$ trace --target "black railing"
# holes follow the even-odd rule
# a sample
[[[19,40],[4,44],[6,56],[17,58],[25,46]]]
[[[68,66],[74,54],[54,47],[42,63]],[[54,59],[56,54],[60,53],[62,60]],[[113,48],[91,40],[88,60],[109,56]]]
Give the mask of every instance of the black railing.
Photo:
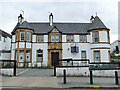
[[[71,59],[63,59],[55,60],[54,63],[54,76],[56,76],[56,69],[57,67],[66,68],[71,67],[69,68],[74,67],[89,67],[89,59],[73,59],[69,58]]]
[[[120,67],[119,68],[119,63],[115,63],[114,61],[114,63],[112,62],[108,63],[110,62],[92,62],[94,63],[89,63],[89,69],[92,70],[112,70],[119,69]]]
[[[0,67],[3,68],[13,68],[13,75],[16,76],[16,60],[0,60],[1,64],[0,62]]]
[[[89,59],[59,59],[56,63],[55,61],[56,67],[82,67],[89,66]]]
[[[56,68],[68,68],[71,67],[69,68],[80,67],[89,67],[89,70],[113,70],[120,69],[120,63],[116,62],[90,62],[89,59],[58,59],[60,60],[56,60],[54,63],[54,76],[56,76]]]

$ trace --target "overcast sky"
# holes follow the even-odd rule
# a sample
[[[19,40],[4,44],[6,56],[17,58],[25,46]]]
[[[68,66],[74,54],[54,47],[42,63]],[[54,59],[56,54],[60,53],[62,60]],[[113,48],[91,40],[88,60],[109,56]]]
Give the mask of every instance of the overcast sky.
[[[73,22],[86,23],[90,22],[89,18],[90,20],[91,15],[97,15],[95,14],[97,11],[97,14],[107,27],[111,30],[110,33],[111,38],[111,43],[116,40],[118,39],[118,0],[93,0],[73,0],[69,0],[69,3],[68,0],[61,1],[49,0],[49,2],[46,0],[34,0],[34,2],[32,1],[26,0],[28,1],[23,0],[19,0],[16,2],[13,0],[8,2],[8,0],[3,0],[1,1],[0,2],[0,29],[1,29],[9,33],[11,33],[16,24],[17,24],[18,16],[18,15],[23,12],[21,10],[25,11],[24,12],[24,18],[29,22],[48,22],[48,18],[49,12],[52,12],[54,16],[54,22]]]

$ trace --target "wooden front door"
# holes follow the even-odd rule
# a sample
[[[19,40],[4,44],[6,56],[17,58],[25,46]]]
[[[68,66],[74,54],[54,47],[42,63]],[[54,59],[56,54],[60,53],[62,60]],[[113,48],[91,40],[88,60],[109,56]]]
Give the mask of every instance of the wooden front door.
[[[56,61],[56,63],[59,58],[59,52],[52,52],[51,55],[51,66],[54,66],[55,59]]]

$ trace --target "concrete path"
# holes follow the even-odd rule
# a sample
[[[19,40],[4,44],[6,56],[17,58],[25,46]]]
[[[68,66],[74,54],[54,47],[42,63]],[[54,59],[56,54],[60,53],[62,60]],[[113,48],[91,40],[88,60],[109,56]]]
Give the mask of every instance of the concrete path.
[[[2,86],[7,87],[5,86],[9,87],[7,86],[14,87],[58,87],[58,86],[57,82],[56,77],[26,77],[28,78],[24,77],[12,77],[10,78],[4,82],[3,81]]]
[[[17,69],[17,75],[19,75],[19,77],[49,77],[53,76],[53,69],[37,69],[27,68],[29,69],[25,68],[27,69]]]

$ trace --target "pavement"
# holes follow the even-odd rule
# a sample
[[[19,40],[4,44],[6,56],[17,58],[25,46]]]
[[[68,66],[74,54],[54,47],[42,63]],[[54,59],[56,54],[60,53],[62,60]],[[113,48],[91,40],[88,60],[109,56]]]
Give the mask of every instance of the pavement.
[[[99,88],[101,90],[100,88],[106,88],[103,90],[120,90],[120,77],[119,80],[119,85],[116,85],[115,82],[115,78],[105,77],[93,77],[93,82],[94,82],[92,86],[89,82],[90,82],[90,81],[89,77],[67,77],[66,80],[67,78],[67,83],[65,84],[63,84],[63,77],[54,77],[53,74],[53,69],[29,69],[25,68],[27,69],[17,69],[17,76],[15,77],[11,77],[3,76],[2,79],[2,85],[3,89],[1,90],[38,90],[38,88],[42,90],[58,90],[62,89],[65,90],[69,88],[72,88],[69,90],[74,90],[74,88],[77,89],[82,88],[79,90],[83,90],[90,89],[88,90],[93,90],[93,88]],[[83,88],[87,88],[85,89]]]
[[[28,78],[24,77],[13,77],[9,78],[6,82],[4,82],[1,84],[5,87],[44,87],[51,88],[52,87],[56,88],[57,87],[58,89],[58,85],[57,82],[56,77],[26,77]]]

